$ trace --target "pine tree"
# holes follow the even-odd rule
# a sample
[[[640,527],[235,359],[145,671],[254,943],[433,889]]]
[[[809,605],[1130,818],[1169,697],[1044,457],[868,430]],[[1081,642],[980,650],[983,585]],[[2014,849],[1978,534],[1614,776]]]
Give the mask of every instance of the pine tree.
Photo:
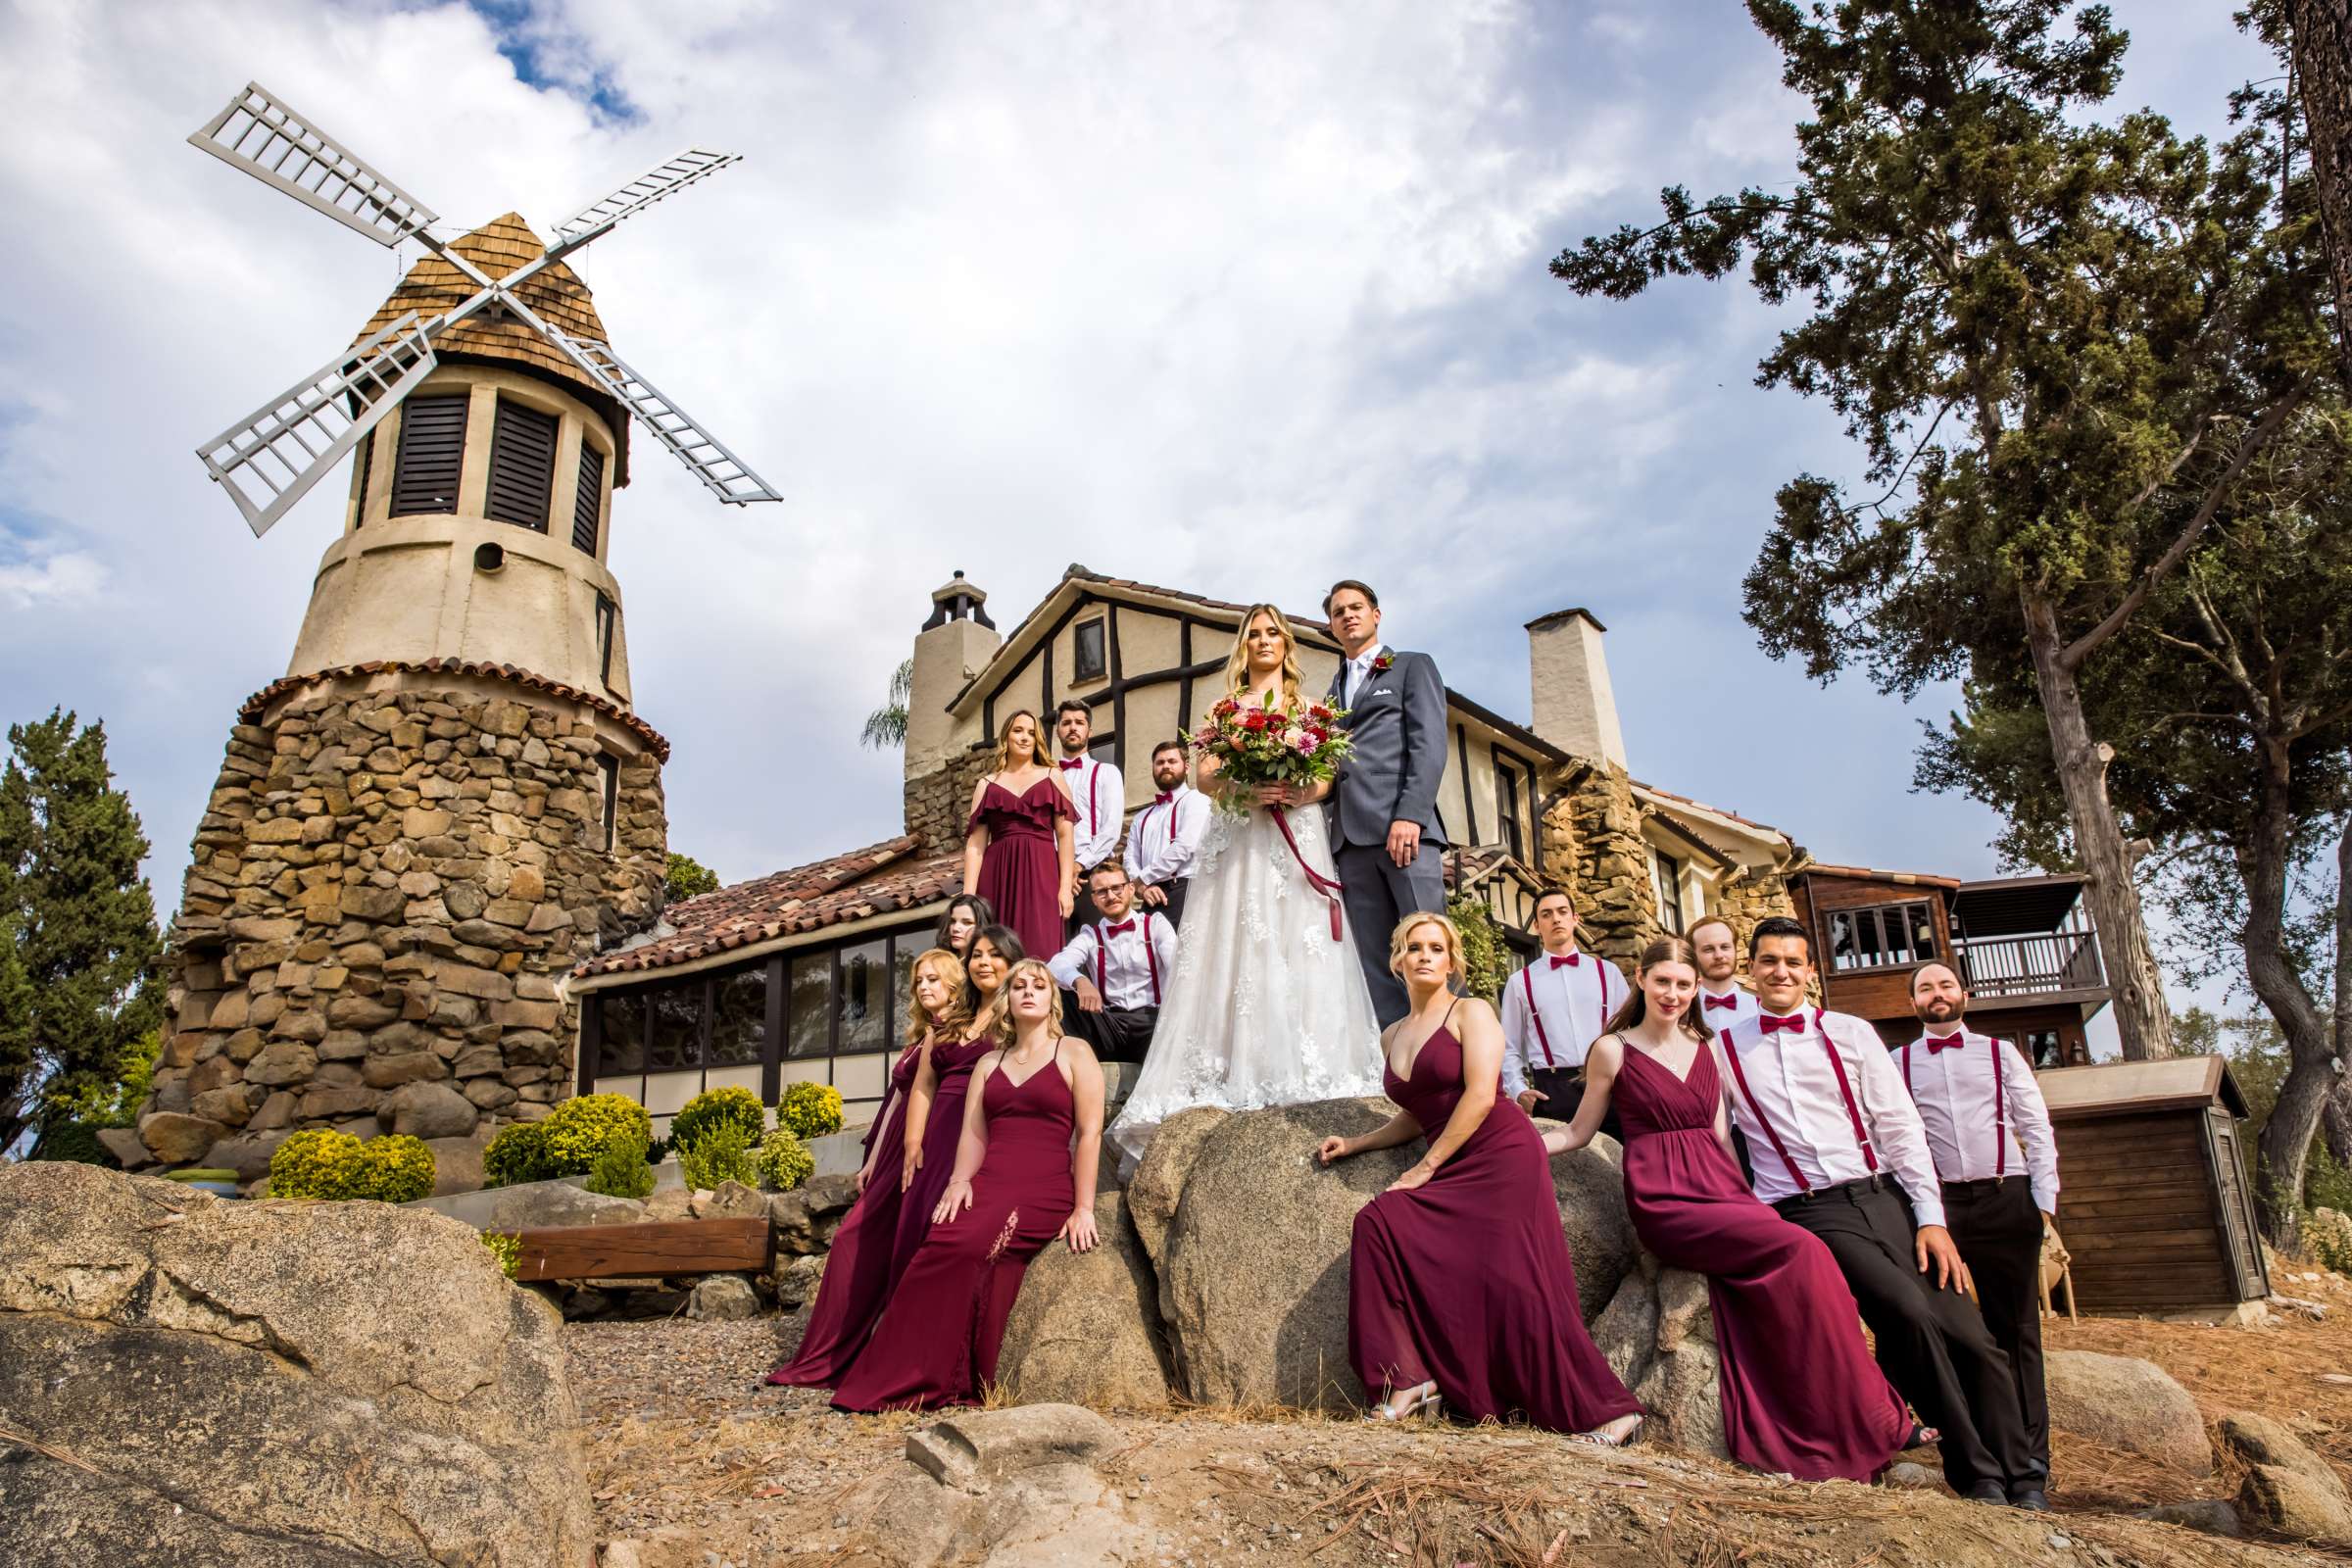
[[[48,719],[9,729],[11,756],[0,777],[0,929],[9,939],[0,963],[0,1149],[15,1148],[28,1130],[37,1138],[66,1115],[65,1102],[117,1084],[140,1037],[160,1023],[164,998],[157,978],[161,949],[151,893],[138,868],[149,847],[127,797],[113,784],[102,723],[78,727],[74,713],[54,710]]]

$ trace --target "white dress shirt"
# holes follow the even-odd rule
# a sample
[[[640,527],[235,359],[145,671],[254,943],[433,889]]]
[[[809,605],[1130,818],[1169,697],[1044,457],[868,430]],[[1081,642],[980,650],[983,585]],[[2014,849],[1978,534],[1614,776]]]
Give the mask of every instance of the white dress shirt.
[[[1606,1031],[1607,1019],[1629,997],[1632,986],[1610,961],[1589,954],[1563,955],[1568,962],[1556,962],[1548,953],[1540,955],[1506,982],[1500,1004],[1503,1035],[1502,1085],[1506,1095],[1515,1096],[1527,1088],[1530,1069],[1582,1067],[1592,1043]],[[1574,1107],[1552,1107],[1572,1115]]]
[[[1919,1111],[1938,1174],[1945,1181],[1976,1181],[2011,1175],[2028,1175],[2035,1207],[2055,1213],[2059,1188],[2054,1137],[2046,1105],[2031,1066],[2012,1044],[1971,1030],[1929,1027],[1919,1041],[1896,1052],[1901,1076]],[[1932,1050],[1929,1041],[1956,1039],[1961,1045]]]
[[[1121,770],[1114,764],[1087,757],[1059,759],[1057,762],[1077,813],[1073,836],[1074,863],[1082,873],[1107,860],[1124,825],[1125,794]]]
[[[1165,915],[1136,909],[1119,922],[1098,921],[1085,926],[1047,964],[1058,985],[1070,989],[1081,974],[1095,982],[1106,1006],[1120,1011],[1158,1005],[1177,959],[1177,928]]]
[[[1712,1032],[1721,1033],[1740,1023],[1756,1017],[1760,1009],[1753,993],[1735,983],[1728,993],[1710,992],[1702,980],[1693,1006],[1700,1020]],[[1720,1004],[1728,995],[1731,1006],[1707,1005],[1711,998]]]
[[[1767,1203],[1873,1175],[1871,1160],[1853,1131],[1858,1115],[1876,1157],[1876,1172],[1900,1180],[1918,1226],[1944,1224],[1940,1187],[1921,1118],[1882,1039],[1865,1019],[1807,1006],[1796,1029],[1766,1032],[1762,1013],[1712,1039],[1733,1118],[1748,1141],[1756,1196]]]
[[[1128,839],[1122,861],[1132,881],[1147,884],[1159,884],[1189,876],[1212,809],[1206,797],[1180,781],[1172,790],[1160,793],[1137,815]]]
[[[1386,644],[1375,643],[1343,665],[1343,681],[1340,704],[1343,709],[1352,707],[1357,696],[1364,690],[1374,662],[1386,650]]]

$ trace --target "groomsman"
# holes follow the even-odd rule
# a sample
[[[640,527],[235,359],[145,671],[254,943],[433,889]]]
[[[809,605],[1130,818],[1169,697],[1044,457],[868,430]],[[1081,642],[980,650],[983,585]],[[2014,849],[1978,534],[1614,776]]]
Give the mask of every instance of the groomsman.
[[[1124,823],[1125,796],[1121,770],[1114,764],[1090,757],[1091,711],[1084,702],[1067,698],[1056,706],[1054,730],[1058,754],[1056,761],[1078,815],[1073,831],[1074,907],[1064,935],[1070,936],[1100,913],[1089,902],[1089,877],[1092,870],[1110,858]]]
[[[1050,959],[1047,967],[1064,991],[1064,1023],[1070,1033],[1087,1040],[1103,1060],[1142,1061],[1152,1039],[1164,988],[1172,973],[1178,950],[1174,923],[1163,916],[1132,909],[1133,886],[1117,862],[1103,862],[1089,877],[1092,902],[1102,914]]]
[[[1186,749],[1182,740],[1167,740],[1155,747],[1150,760],[1156,793],[1135,819],[1122,859],[1141,907],[1162,911],[1171,923],[1180,922],[1194,859],[1205,830],[1211,809],[1209,801],[1187,783],[1188,765]]]
[[[1699,978],[1699,1018],[1710,1030],[1720,1032],[1756,1015],[1758,1006],[1753,993],[1736,982],[1738,948],[1736,933],[1729,921],[1713,915],[1694,924],[1687,934],[1694,953]]]
[[[1933,962],[1914,971],[1911,996],[1924,1035],[1895,1054],[1902,1080],[1918,1108],[1939,1178],[1947,1226],[1973,1279],[1986,1327],[2009,1357],[2029,1441],[2034,1480],[2021,1491],[2040,1500],[2049,1475],[2048,1418],[2040,1330],[2038,1280],[2045,1219],[2054,1223],[2059,1188],[2055,1143],[2048,1112],[2031,1065],[2013,1044],[1966,1028],[1967,992],[1953,968]]]
[[[1323,601],[1330,630],[1344,657],[1327,698],[1348,713],[1342,722],[1354,744],[1339,770],[1326,808],[1343,899],[1377,1019],[1384,1027],[1402,1018],[1410,1008],[1404,985],[1389,968],[1391,936],[1403,913],[1444,909],[1443,854],[1448,844],[1436,800],[1446,764],[1446,700],[1444,684],[1429,655],[1393,651],[1378,638],[1381,613],[1372,588],[1353,579],[1335,584]]]
[[[1574,1117],[1583,1096],[1585,1059],[1592,1042],[1606,1032],[1607,1021],[1631,995],[1631,985],[1611,961],[1576,951],[1577,914],[1567,892],[1553,888],[1539,896],[1534,920],[1544,952],[1505,984],[1500,1005],[1504,1045],[1501,1074],[1503,1091],[1529,1112],[1566,1121]],[[1613,1108],[1604,1118],[1600,1129],[1623,1142]]]
[[[1941,1190],[1923,1125],[1889,1054],[1869,1022],[1804,1004],[1814,968],[1808,933],[1798,921],[1775,915],[1759,922],[1749,937],[1749,969],[1760,1012],[1712,1042],[1735,1120],[1750,1142],[1757,1197],[1827,1244],[1875,1337],[1877,1359],[1890,1382],[1926,1422],[1938,1429],[1946,1481],[1963,1497],[2029,1508],[2045,1507],[2009,1361],[1967,1296],[1969,1271],[1946,1228]]]

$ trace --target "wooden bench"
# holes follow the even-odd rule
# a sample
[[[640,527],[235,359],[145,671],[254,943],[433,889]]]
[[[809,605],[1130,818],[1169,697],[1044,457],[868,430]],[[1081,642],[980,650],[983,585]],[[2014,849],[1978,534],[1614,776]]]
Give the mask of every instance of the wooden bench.
[[[764,1218],[735,1218],[521,1230],[517,1232],[519,1264],[514,1278],[520,1282],[636,1278],[764,1271],[770,1261],[771,1230]]]

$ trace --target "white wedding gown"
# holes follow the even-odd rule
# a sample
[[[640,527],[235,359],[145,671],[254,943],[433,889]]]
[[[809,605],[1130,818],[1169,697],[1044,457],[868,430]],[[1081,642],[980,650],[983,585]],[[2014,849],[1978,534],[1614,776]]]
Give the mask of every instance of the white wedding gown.
[[[1380,1031],[1351,936],[1344,921],[1334,941],[1330,901],[1310,885],[1268,810],[1253,809],[1244,818],[1215,813],[1204,835],[1187,895],[1174,972],[1142,1071],[1109,1135],[1120,1152],[1122,1170],[1131,1172],[1159,1123],[1182,1109],[1209,1104],[1235,1110],[1383,1093]],[[1327,879],[1334,875],[1322,808],[1312,805],[1287,811],[1299,854]]]

